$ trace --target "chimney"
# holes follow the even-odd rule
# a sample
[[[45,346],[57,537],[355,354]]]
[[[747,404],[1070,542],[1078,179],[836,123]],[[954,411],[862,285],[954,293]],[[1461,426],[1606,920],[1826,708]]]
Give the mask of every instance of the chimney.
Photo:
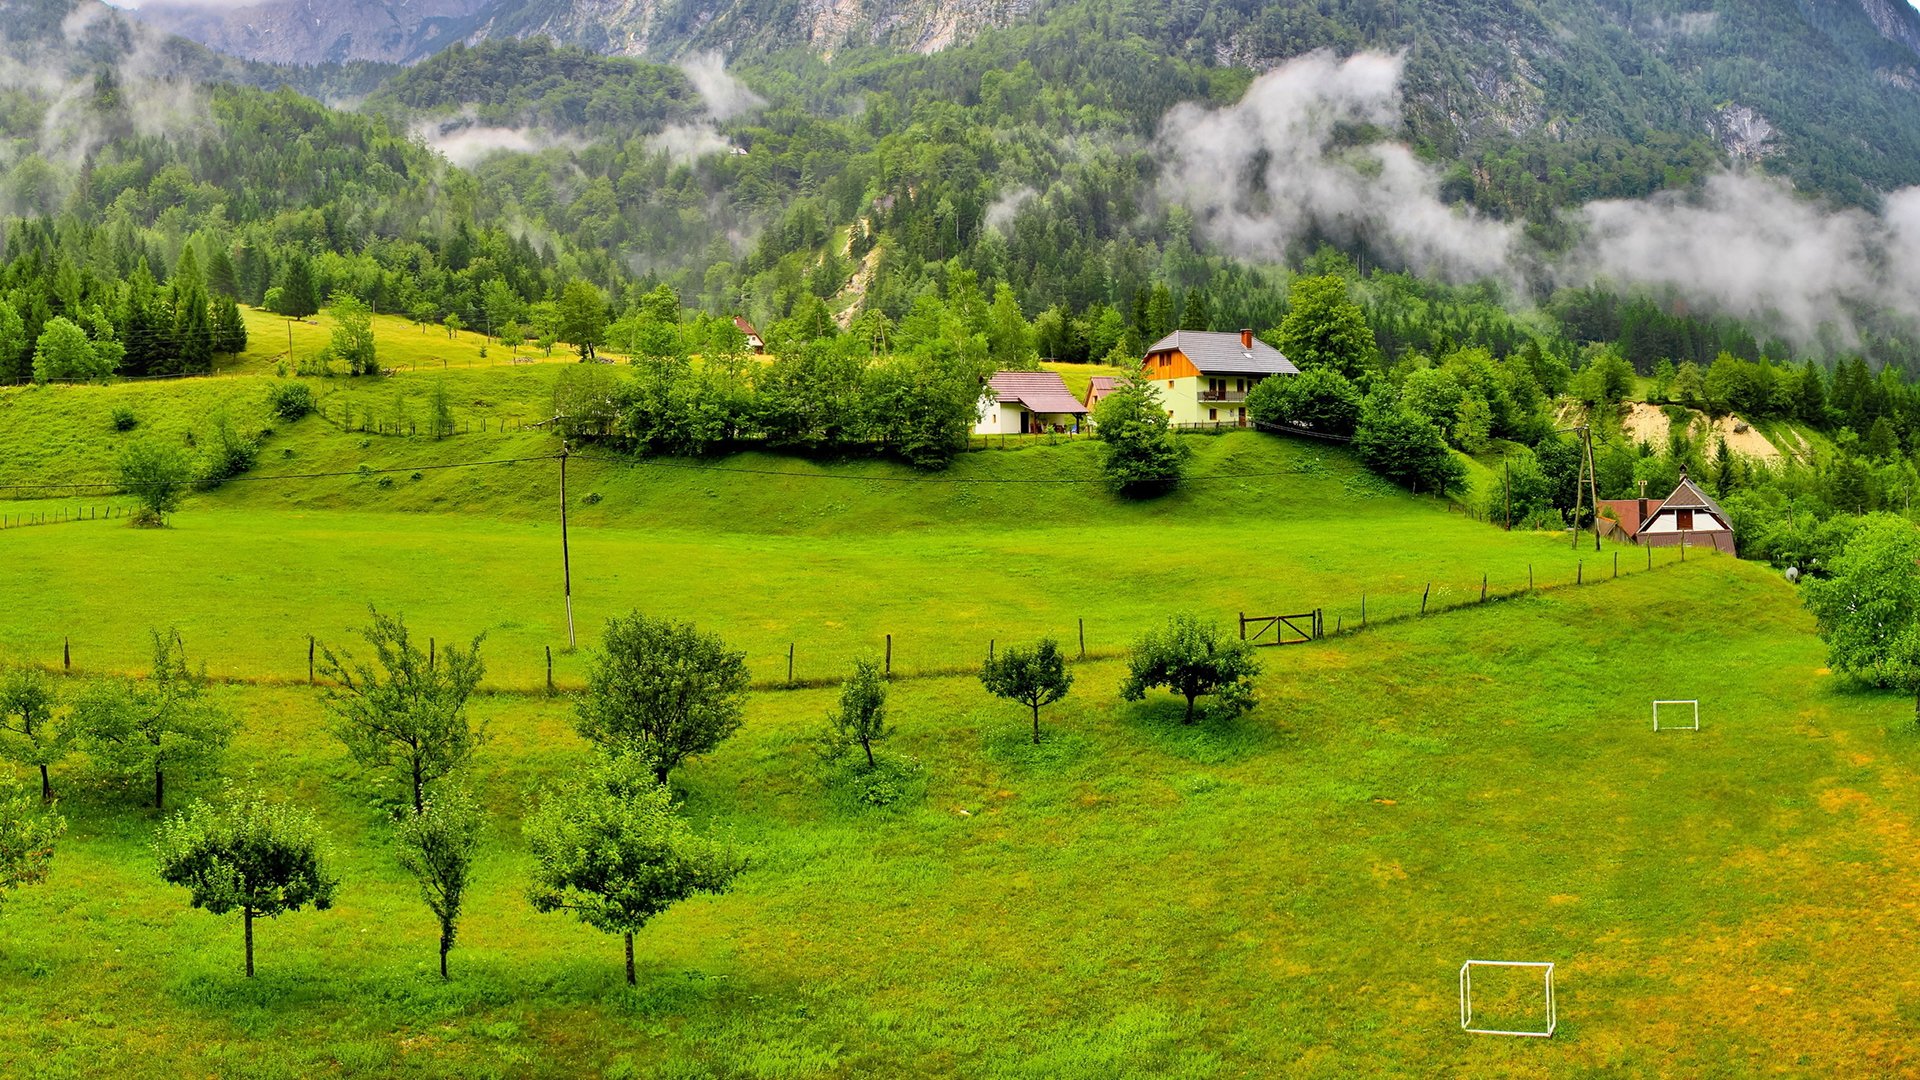
[[[1251,350],[1253,345],[1254,335],[1252,330],[1243,328],[1240,332],[1240,338],[1243,349]]]
[[[1647,480],[1640,480],[1638,483],[1640,496],[1638,502],[1638,513],[1639,521],[1644,524],[1648,515],[1648,500],[1645,495],[1647,484]]]

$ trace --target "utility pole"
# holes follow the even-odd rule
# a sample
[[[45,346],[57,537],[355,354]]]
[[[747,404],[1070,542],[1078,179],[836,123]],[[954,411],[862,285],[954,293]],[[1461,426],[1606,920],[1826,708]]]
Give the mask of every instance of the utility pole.
[[[563,582],[568,628],[570,651],[576,645],[573,609],[571,599],[570,560],[567,519],[566,468],[569,451],[563,437],[560,455],[560,482],[559,486],[563,557]]]
[[[1594,525],[1594,549],[1596,553],[1601,552],[1600,520],[1598,512],[1597,467],[1594,457],[1590,426],[1583,429],[1583,435],[1589,488],[1595,520]]]
[[[287,354],[287,360],[290,368],[293,363],[293,320],[289,319],[286,322],[288,334],[289,346]]]

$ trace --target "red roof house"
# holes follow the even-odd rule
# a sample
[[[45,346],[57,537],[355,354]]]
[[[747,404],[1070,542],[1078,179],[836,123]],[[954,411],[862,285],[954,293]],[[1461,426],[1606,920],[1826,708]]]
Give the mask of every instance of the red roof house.
[[[1024,434],[1058,430],[1077,430],[1088,412],[1087,406],[1073,396],[1058,373],[1044,372],[998,372],[991,377],[983,394],[974,434]]]

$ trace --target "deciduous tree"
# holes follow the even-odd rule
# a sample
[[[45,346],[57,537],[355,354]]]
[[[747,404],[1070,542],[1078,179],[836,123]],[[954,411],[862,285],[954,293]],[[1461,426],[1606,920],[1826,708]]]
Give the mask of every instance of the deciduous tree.
[[[373,653],[371,661],[358,659],[346,648],[322,647],[322,671],[334,684],[323,696],[333,719],[333,730],[357,763],[383,772],[401,787],[414,814],[425,810],[429,787],[464,765],[486,734],[467,719],[466,703],[486,670],[480,654],[481,634],[465,650],[451,643],[431,656],[412,639],[402,616],[385,615],[370,606],[370,623],[357,632]]]
[[[66,828],[65,820],[9,777],[0,779],[0,907],[12,890],[42,881],[48,872],[54,853],[55,844]]]
[[[1009,646],[987,661],[980,675],[984,687],[995,696],[1029,706],[1032,717],[1032,736],[1035,746],[1041,742],[1040,709],[1065,697],[1072,686],[1073,676],[1066,666],[1065,658],[1054,639],[1045,638],[1032,647]]]
[[[70,725],[59,718],[59,700],[49,679],[39,670],[22,667],[0,672],[0,756],[21,766],[38,769],[43,802],[53,798],[49,769],[65,758],[71,750],[73,735]]]
[[[311,813],[256,789],[228,789],[216,805],[201,799],[161,823],[153,844],[162,881],[189,889],[191,905],[221,916],[237,909],[243,916],[246,977],[254,977],[254,917],[273,917],[310,906],[319,911],[331,908],[339,880],[329,873],[323,835]]]
[[[216,764],[233,736],[235,723],[225,710],[207,697],[204,667],[191,667],[178,629],[163,631],[151,629],[153,663],[151,673],[143,680],[114,679],[97,683],[79,698],[75,710],[77,740],[96,762],[131,777],[151,777],[154,809],[163,809],[166,775]]]
[[[728,843],[699,835],[676,812],[670,791],[655,778],[653,765],[642,753],[601,755],[592,765],[544,793],[523,826],[533,854],[531,902],[539,912],[570,911],[582,922],[604,932],[624,935],[627,985],[636,984],[633,937],[654,916],[696,893],[724,893],[746,866],[745,857]]]
[[[1096,432],[1103,445],[1103,470],[1110,485],[1122,495],[1144,497],[1166,493],[1176,488],[1185,474],[1187,451],[1174,434],[1156,388],[1137,372],[1127,375],[1095,408]]]
[[[396,830],[397,857],[403,868],[417,880],[423,898],[439,923],[439,962],[442,979],[448,978],[448,955],[452,949],[485,819],[477,801],[463,788],[453,783],[437,787],[419,811],[403,817]]]
[[[1197,699],[1212,695],[1229,715],[1243,712],[1254,704],[1253,680],[1261,670],[1251,645],[1221,633],[1217,627],[1191,615],[1177,615],[1162,628],[1148,632],[1133,645],[1128,660],[1128,674],[1121,687],[1124,700],[1141,701],[1149,688],[1163,687],[1183,697],[1186,701],[1185,724],[1194,721]]]
[[[869,768],[876,765],[872,744],[891,735],[894,729],[887,722],[887,702],[889,686],[879,661],[871,657],[862,657],[855,660],[852,671],[842,686],[839,706],[829,717],[829,744],[837,748],[858,744],[864,750]]]
[[[639,750],[649,757],[661,785],[686,757],[710,752],[739,728],[749,681],[743,653],[730,651],[719,636],[699,631],[691,624],[651,618],[636,612],[609,620],[601,645],[587,660],[587,692],[577,700],[576,726],[582,736],[611,752]]]

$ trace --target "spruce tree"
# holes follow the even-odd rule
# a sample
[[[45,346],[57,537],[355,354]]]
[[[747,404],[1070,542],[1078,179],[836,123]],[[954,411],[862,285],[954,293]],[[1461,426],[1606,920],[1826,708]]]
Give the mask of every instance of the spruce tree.
[[[303,254],[295,252],[289,259],[281,285],[279,314],[294,318],[305,318],[316,314],[319,309],[309,262]]]

